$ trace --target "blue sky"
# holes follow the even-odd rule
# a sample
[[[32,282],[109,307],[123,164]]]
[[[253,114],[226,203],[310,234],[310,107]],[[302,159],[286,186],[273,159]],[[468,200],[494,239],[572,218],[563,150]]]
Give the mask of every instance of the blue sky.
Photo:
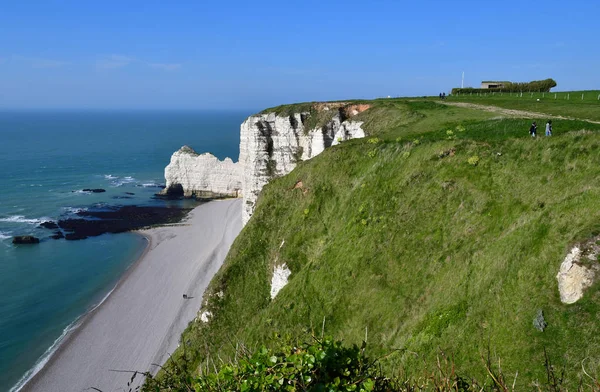
[[[4,1],[0,9],[0,108],[20,108],[257,109],[289,102],[394,96],[433,95],[459,85],[464,70],[467,85],[477,86],[483,78],[522,81],[552,77],[559,83],[558,90],[600,89],[600,51],[598,47],[598,22],[600,2],[596,0],[547,1],[377,1],[189,1]]]

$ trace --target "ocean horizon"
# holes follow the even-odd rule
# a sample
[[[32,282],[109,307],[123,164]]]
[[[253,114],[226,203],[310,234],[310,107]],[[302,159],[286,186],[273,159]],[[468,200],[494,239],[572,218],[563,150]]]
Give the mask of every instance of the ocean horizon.
[[[77,211],[100,206],[145,205],[166,205],[173,202],[152,198],[164,183],[164,168],[169,162],[171,154],[185,144],[200,152],[210,152],[222,159],[229,156],[236,162],[239,154],[239,125],[252,111],[136,110],[0,110],[0,161],[4,162],[4,171],[0,173],[0,179],[6,186],[0,198],[0,390],[16,390],[33,370],[41,367],[69,331],[76,327],[80,318],[103,301],[124,273],[145,249],[146,241],[135,233],[107,234],[78,241],[53,240],[49,238],[52,231],[38,227],[41,222],[73,216]],[[14,235],[34,235],[42,240],[39,245],[15,246],[10,242]],[[103,193],[83,192],[87,188],[106,189]]]

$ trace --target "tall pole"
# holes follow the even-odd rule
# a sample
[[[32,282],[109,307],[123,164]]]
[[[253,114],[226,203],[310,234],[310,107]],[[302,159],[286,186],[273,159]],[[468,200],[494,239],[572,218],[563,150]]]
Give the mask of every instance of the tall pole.
[[[464,72],[463,70],[462,75],[461,88],[464,88]]]

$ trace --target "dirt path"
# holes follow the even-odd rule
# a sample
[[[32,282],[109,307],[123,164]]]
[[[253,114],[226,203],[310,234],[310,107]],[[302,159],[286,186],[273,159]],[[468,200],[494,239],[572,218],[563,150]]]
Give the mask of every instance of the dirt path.
[[[548,118],[568,120],[578,120],[598,124],[600,124],[600,121],[571,117],[552,115],[545,113],[507,109],[499,107],[463,102],[446,102],[441,102],[446,105],[466,108],[497,113],[510,117],[533,118]]]

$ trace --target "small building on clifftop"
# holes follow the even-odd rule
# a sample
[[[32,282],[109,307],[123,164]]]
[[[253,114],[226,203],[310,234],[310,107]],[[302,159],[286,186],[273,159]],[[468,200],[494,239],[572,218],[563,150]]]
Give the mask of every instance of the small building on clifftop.
[[[511,83],[507,81],[483,81],[482,80],[480,89],[494,89],[503,88],[507,85]]]

